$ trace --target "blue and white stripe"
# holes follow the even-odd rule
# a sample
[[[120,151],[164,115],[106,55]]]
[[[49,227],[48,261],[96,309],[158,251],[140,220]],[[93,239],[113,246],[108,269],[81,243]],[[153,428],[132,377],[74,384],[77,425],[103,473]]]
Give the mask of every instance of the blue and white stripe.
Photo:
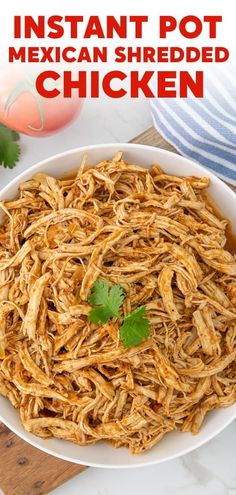
[[[157,129],[169,143],[170,143],[183,155],[195,160],[215,172],[218,176],[236,186],[236,73],[235,69],[231,67],[226,70],[222,67],[208,72],[205,81],[205,94],[204,98],[167,98],[155,99],[151,101],[151,105],[154,124]]]

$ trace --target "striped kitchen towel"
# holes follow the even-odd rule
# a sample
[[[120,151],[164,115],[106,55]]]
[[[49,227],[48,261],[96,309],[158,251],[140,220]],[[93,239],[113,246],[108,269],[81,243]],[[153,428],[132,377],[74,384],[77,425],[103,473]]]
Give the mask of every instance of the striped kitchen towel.
[[[155,99],[151,101],[151,105],[154,124],[160,134],[182,154],[200,163],[211,170],[222,179],[236,186],[236,67],[230,67],[231,70],[221,67],[212,71],[208,71],[205,77],[204,94],[204,98],[169,98]]]

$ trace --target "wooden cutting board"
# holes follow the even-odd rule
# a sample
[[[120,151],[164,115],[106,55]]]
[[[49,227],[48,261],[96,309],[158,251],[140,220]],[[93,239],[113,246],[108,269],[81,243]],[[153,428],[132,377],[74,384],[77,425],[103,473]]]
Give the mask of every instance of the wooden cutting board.
[[[47,494],[52,490],[58,487],[66,481],[85,470],[86,467],[66,462],[44,453],[28,444],[22,440],[2,424],[0,422],[0,489],[2,489],[5,495],[43,495]],[[174,147],[170,145],[158,134],[156,130],[152,127],[132,140],[131,142],[155,146],[172,151],[177,153]]]

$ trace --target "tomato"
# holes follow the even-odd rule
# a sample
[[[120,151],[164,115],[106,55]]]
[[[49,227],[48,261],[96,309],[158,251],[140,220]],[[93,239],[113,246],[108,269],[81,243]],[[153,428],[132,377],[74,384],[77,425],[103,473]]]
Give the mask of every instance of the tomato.
[[[79,115],[82,105],[82,100],[75,96],[71,98],[64,98],[61,94],[54,98],[49,99],[40,96],[37,92],[35,86],[35,77],[18,69],[13,69],[9,68],[0,71],[0,122],[15,131],[37,137],[45,136],[61,129],[71,122]]]

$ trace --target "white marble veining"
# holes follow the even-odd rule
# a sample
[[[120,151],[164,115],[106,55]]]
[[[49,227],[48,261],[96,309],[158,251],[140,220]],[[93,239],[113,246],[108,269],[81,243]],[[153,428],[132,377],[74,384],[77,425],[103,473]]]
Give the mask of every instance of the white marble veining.
[[[151,493],[155,495],[236,495],[235,445],[236,431],[236,422],[233,423],[219,435],[204,446],[185,456],[176,460],[154,466],[142,468],[135,470],[109,470],[90,468],[80,475],[65,484],[60,488],[52,492],[52,495],[77,495],[81,494],[92,495],[128,495],[132,494],[139,495],[147,494]]]
[[[143,493],[151,493],[161,495],[236,495],[235,447],[236,424],[234,421],[224,432],[204,446],[193,452],[183,457],[176,460],[154,466],[133,470],[106,470],[91,468],[65,484],[60,488],[52,492],[52,495],[75,495],[79,494],[94,495],[118,495],[122,494],[127,495],[131,493],[137,495],[143,495]]]
[[[222,433],[203,447],[179,459],[155,466],[130,470],[108,470],[91,468],[54,491],[51,495],[128,495],[132,494],[139,495],[147,494],[170,495],[236,495],[236,461],[235,457],[236,427],[236,421]],[[69,127],[63,131],[50,137],[41,139],[25,137],[21,137],[22,155],[21,160],[15,169],[11,170],[0,169],[0,188],[7,184],[12,178],[25,169],[40,160],[59,152],[82,145],[110,142],[118,142],[127,141],[150,126],[152,122],[147,102],[140,100],[136,101],[124,100],[118,102],[113,100],[99,100],[101,101],[86,102],[79,119]]]

